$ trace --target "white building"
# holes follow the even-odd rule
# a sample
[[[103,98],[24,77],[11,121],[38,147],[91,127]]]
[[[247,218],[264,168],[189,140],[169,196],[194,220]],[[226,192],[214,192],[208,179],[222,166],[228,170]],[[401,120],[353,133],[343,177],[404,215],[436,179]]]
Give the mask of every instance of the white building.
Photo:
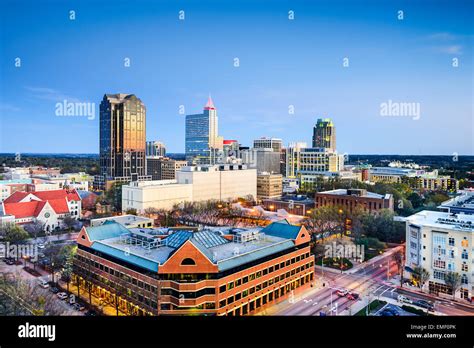
[[[249,169],[244,165],[237,165],[228,164],[208,166],[208,165],[184,167],[177,173],[177,180],[168,180],[141,182],[133,182],[127,185],[122,186],[122,210],[135,209],[139,212],[143,212],[146,208],[153,207],[159,209],[171,209],[173,205],[185,202],[212,200],[229,200],[250,195],[256,198],[257,177],[257,173],[256,169]]]
[[[444,212],[423,211],[406,218],[406,265],[412,269],[420,265],[430,273],[430,278],[427,285],[431,293],[437,293],[452,294],[452,290],[445,284],[444,277],[447,272],[455,272],[461,275],[462,284],[455,296],[467,299],[474,296],[474,215],[460,214],[452,214]]]

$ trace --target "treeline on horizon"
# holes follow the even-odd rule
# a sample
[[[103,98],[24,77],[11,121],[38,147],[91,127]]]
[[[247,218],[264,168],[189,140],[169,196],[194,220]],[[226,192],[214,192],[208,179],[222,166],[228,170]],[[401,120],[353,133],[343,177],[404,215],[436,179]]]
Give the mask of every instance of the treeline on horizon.
[[[440,175],[449,175],[458,179],[467,178],[474,181],[474,177],[467,173],[474,171],[474,156],[470,155],[461,155],[457,156],[453,155],[365,155],[349,155],[347,164],[357,165],[358,164],[365,164],[373,166],[387,166],[389,161],[413,162],[423,166],[427,166],[431,169],[438,169]],[[12,153],[0,154],[0,162],[2,166],[11,167],[43,166],[46,167],[60,167],[62,173],[85,172],[91,175],[99,174],[99,154],[20,154],[20,161],[17,161],[16,154]],[[177,153],[170,153],[166,156],[177,159],[183,159],[185,154]]]

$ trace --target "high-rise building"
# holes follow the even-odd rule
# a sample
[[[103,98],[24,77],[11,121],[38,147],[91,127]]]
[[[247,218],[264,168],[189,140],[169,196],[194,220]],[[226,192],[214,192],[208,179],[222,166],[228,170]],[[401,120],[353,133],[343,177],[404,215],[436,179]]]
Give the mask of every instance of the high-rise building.
[[[262,137],[262,138],[254,140],[254,148],[259,149],[264,148],[268,148],[273,149],[274,152],[281,152],[282,146],[282,139],[274,138],[270,138]]]
[[[300,181],[300,187],[307,189],[313,189],[315,184],[321,179],[337,176],[344,166],[344,155],[338,153],[334,151],[323,148],[307,148],[305,143],[298,143],[292,144],[286,149],[286,175],[290,178],[298,178]]]
[[[147,174],[150,175],[152,180],[172,180],[176,179],[176,172],[180,170],[183,167],[187,165],[187,161],[177,160],[172,159],[165,157],[147,157]]]
[[[150,179],[146,176],[146,162],[145,158],[146,154],[146,108],[143,102],[133,94],[105,94],[100,106],[100,175],[95,178],[95,183],[97,187],[102,189],[107,188],[109,182],[125,182]]]
[[[223,138],[218,135],[218,122],[217,111],[214,105],[211,97],[209,97],[202,114],[186,115],[185,146],[186,159],[189,163],[210,164],[215,164],[218,150],[222,150],[223,146]]]
[[[151,156],[155,157],[158,156],[162,157],[166,156],[166,147],[164,143],[157,141],[147,141],[146,144],[146,156]]]
[[[336,130],[334,125],[329,117],[324,119],[318,119],[316,124],[313,129],[313,139],[312,146],[315,148],[323,148],[330,149],[334,151],[336,150]]]
[[[274,174],[280,174],[280,153],[274,151],[270,148],[253,148],[248,150],[243,150],[239,152],[239,156],[243,164],[245,164],[250,168],[256,168],[258,173],[268,172]]]
[[[257,175],[257,199],[260,200],[269,199],[273,199],[278,198],[282,196],[282,174],[272,174],[263,172]]]

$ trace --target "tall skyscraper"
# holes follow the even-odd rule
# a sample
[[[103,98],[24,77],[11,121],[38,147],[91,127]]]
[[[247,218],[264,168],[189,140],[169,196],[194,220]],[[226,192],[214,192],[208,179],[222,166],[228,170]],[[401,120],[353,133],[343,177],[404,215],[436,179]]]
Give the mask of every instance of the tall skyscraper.
[[[166,147],[164,143],[157,141],[147,141],[146,144],[146,156],[155,157],[162,157],[166,156]]]
[[[282,139],[274,138],[270,138],[262,137],[262,138],[254,140],[254,148],[268,148],[273,149],[274,152],[280,152],[282,148]]]
[[[324,119],[318,119],[316,124],[313,129],[313,148],[324,148],[329,149],[335,151],[336,149],[336,130],[334,125],[329,117]]]
[[[223,138],[218,135],[218,122],[217,111],[210,96],[205,106],[202,114],[186,115],[185,146],[186,159],[189,163],[204,164],[214,164],[216,161],[216,157],[219,150],[222,150],[223,146]]]
[[[96,185],[101,189],[107,188],[107,182],[125,182],[148,179],[146,171],[146,162],[145,158],[146,152],[146,108],[142,101],[133,94],[105,94],[100,106],[100,174],[96,180]]]

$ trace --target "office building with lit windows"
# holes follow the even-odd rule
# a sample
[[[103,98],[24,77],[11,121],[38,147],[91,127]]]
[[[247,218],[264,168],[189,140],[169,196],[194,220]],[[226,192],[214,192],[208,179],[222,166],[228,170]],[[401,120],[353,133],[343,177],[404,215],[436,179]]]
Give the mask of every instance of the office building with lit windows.
[[[316,124],[313,129],[313,133],[312,146],[314,148],[326,148],[335,151],[336,149],[336,129],[333,123],[328,117],[324,119],[318,119]]]
[[[210,96],[201,115],[199,114],[186,115],[185,128],[185,149],[186,159],[189,164],[216,164],[219,152],[223,149],[223,137],[218,136],[218,120],[217,111]]]
[[[474,297],[474,246],[474,216],[469,214],[459,214],[431,211],[423,211],[406,218],[406,266],[412,270],[419,265],[428,271],[430,276],[427,286],[430,293],[452,295],[452,288],[446,284],[444,280],[447,272],[455,272],[461,276],[461,287],[456,293],[457,298],[467,299]]]
[[[314,283],[314,259],[309,246],[310,236],[303,226],[294,226],[283,220],[261,228],[248,229],[225,227],[217,227],[195,230],[174,228],[148,229],[128,229],[118,223],[110,222],[97,227],[84,227],[78,235],[78,249],[74,262],[74,282],[79,283],[84,292],[90,288],[93,294],[113,306],[117,305],[122,313],[128,315],[226,315],[231,316],[252,315],[309,287]]]
[[[99,189],[107,189],[110,183],[117,182],[127,182],[139,180],[147,180],[151,178],[146,175],[146,108],[143,102],[133,94],[105,94],[100,106],[100,175],[95,176],[94,181],[94,186]]]

